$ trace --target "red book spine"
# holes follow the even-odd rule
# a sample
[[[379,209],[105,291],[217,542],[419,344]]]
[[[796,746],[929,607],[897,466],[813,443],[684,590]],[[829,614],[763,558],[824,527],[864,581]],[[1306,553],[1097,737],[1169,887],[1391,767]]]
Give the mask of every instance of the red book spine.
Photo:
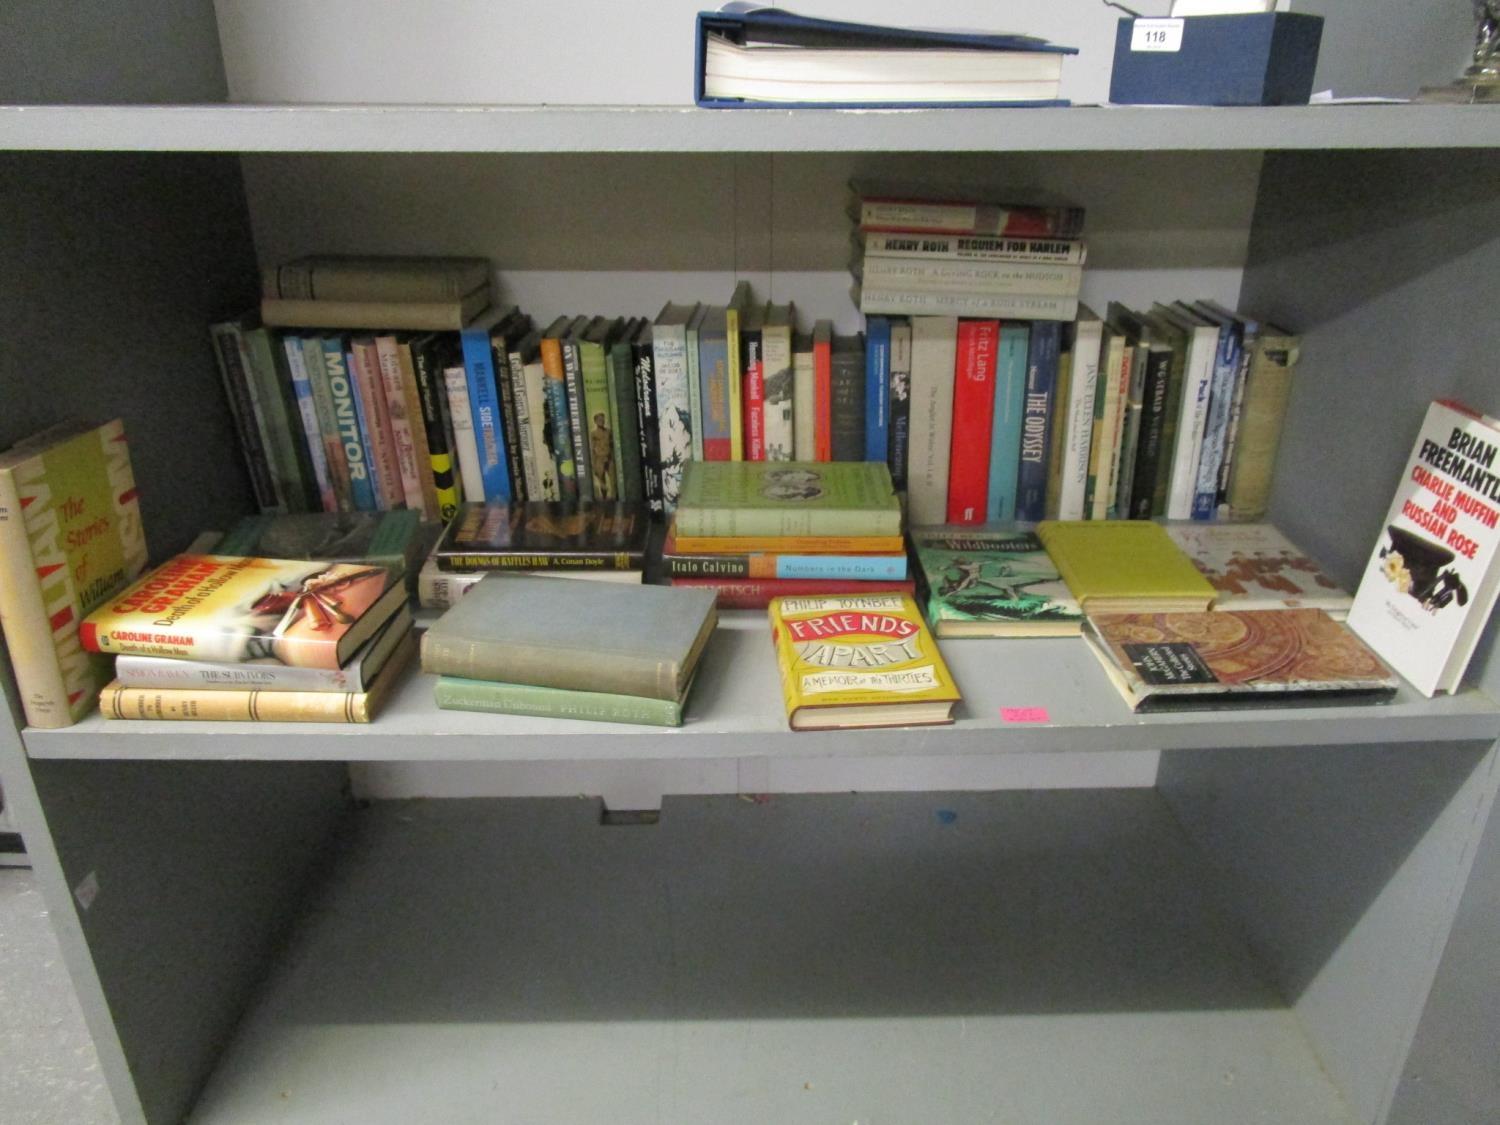
[[[889,581],[826,579],[774,579],[692,578],[672,577],[670,585],[716,589],[719,609],[761,609],[767,607],[772,598],[854,594],[915,593],[915,578]]]
[[[406,507],[395,438],[379,366],[378,352],[374,340],[367,338],[352,341],[350,347],[362,405],[377,468],[376,478],[379,486],[380,507],[388,510]]]
[[[749,461],[765,461],[765,406],[764,367],[759,338],[748,341],[743,379],[743,402],[745,459]]]
[[[815,338],[813,348],[814,380],[814,458],[820,462],[832,461],[831,414],[832,386],[831,381],[831,340],[826,338]]]
[[[958,327],[947,511],[948,522],[956,524],[978,524],[984,520],[987,503],[999,322],[994,320],[960,320]]]

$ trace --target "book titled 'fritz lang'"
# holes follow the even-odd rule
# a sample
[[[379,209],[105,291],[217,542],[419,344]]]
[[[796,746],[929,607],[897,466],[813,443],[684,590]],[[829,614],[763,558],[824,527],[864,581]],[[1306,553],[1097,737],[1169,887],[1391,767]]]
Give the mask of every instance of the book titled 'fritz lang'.
[[[1317,609],[1282,609],[1258,611],[1215,611],[1184,613],[1104,614],[1088,617],[1083,634],[1122,696],[1134,711],[1210,709],[1237,706],[1276,706],[1289,703],[1331,703],[1389,698],[1398,681],[1375,653],[1341,623]]]
[[[162,656],[213,661],[275,660],[290,666],[331,669],[343,666],[363,643],[405,602],[406,588],[383,566],[355,563],[186,554],[175,557],[108,601],[86,618],[79,630],[83,646],[92,652]]]
[[[1078,635],[1083,613],[1035,533],[1023,527],[946,527],[912,528],[911,537],[928,592],[927,614],[937,636],[1055,636]]]
[[[650,523],[645,506],[636,503],[608,502],[535,502],[519,505],[463,504],[432,555],[443,570],[532,570],[536,569],[641,570]]]
[[[953,706],[961,697],[914,600],[907,594],[777,598],[770,603],[769,612],[789,724],[795,730],[951,723]]]
[[[1350,608],[1347,623],[1425,696],[1457,690],[1500,588],[1500,422],[1452,402],[1431,403]]]

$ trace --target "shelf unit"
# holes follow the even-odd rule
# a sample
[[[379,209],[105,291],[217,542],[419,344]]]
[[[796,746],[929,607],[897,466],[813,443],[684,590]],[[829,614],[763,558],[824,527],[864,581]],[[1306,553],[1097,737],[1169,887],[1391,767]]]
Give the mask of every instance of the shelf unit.
[[[523,1121],[1398,1121],[1390,1116],[1495,795],[1500,678],[1489,637],[1464,693],[1428,702],[1406,690],[1386,706],[1132,717],[1083,647],[1063,641],[946,644],[966,705],[952,728],[790,734],[760,616],[731,613],[715,637],[680,732],[437,712],[419,675],[369,728],[86,722],[57,732],[0,722],[0,771],[125,1122]],[[667,296],[727,294],[734,277],[848,322],[842,184],[854,173],[965,179],[1063,193],[1089,208],[1091,302],[1210,295],[1301,329],[1305,347],[1271,507],[1275,520],[1346,583],[1359,573],[1426,401],[1443,394],[1493,405],[1500,324],[1483,311],[1500,223],[1500,116],[1488,107],[1358,106],[1228,110],[1132,109],[718,113],[679,107],[237,106],[195,89],[194,104],[0,106],[0,298],[12,329],[0,335],[0,446],[67,413],[125,417],[151,546],[161,556],[250,507],[203,326],[253,301],[257,262],[314,250],[487,253],[506,293],[542,320],[569,310],[652,313]],[[619,827],[600,813],[609,807],[663,806],[654,827]],[[1006,723],[1009,706],[1045,708],[1043,723]]]

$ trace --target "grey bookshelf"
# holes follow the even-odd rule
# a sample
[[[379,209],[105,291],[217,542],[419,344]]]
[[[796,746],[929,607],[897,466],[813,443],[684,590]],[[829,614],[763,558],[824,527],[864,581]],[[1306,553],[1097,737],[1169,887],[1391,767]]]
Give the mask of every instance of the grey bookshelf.
[[[683,730],[666,731],[436,712],[420,675],[370,727],[105,722],[96,717],[59,732],[25,729],[5,664],[0,771],[122,1119],[131,1124],[415,1120],[922,1121],[1360,1122],[1400,1124],[1414,1044],[1445,1014],[1434,986],[1499,784],[1500,682],[1491,629],[1461,694],[1372,706],[1132,717],[1081,645],[959,641],[945,646],[967,701],[951,728],[793,735],[785,729],[769,642],[758,614],[730,614],[714,639]],[[1500,324],[1489,314],[1500,207],[1500,117],[1490,107],[1354,106],[1229,110],[1078,108],[1026,112],[712,112],[686,108],[229,105],[207,5],[189,5],[196,21],[151,66],[105,79],[78,69],[79,94],[0,108],[1,446],[66,414],[125,417],[152,552],[161,557],[251,509],[204,326],[254,301],[258,263],[313,250],[485,253],[498,263],[503,293],[541,319],[570,310],[652,313],[664,295],[717,292],[744,275],[810,308],[845,306],[843,183],[873,173],[1050,187],[1089,207],[1090,266],[1102,293],[1131,301],[1209,293],[1302,331],[1304,348],[1272,497],[1273,519],[1346,584],[1358,575],[1427,400],[1446,395],[1493,407]],[[654,827],[606,824],[609,807],[662,809]],[[1005,722],[1009,706],[1045,708],[1045,722]]]

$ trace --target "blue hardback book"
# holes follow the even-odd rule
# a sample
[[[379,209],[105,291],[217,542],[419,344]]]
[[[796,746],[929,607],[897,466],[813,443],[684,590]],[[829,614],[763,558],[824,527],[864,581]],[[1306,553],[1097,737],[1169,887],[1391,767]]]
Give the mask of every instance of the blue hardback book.
[[[1030,333],[1030,326],[1026,321],[1001,322],[996,375],[986,521],[1010,521],[1016,517],[1016,498]]]
[[[865,460],[884,461],[888,458],[890,346],[890,324],[885,316],[869,316],[866,322]]]
[[[1240,105],[1304,105],[1310,100],[1324,17],[1303,13],[1275,12],[1189,17],[1173,20],[1120,20],[1117,28],[1109,100],[1121,104]],[[1155,24],[1181,33],[1175,50],[1155,49],[1135,33],[1137,24]]]
[[[1060,354],[1061,322],[1038,320],[1031,323],[1022,424],[1021,448],[1018,464],[1016,515],[1017,520],[1038,521],[1045,517],[1047,459],[1054,393]]]
[[[500,415],[500,402],[490,340],[490,330],[512,310],[497,310],[464,328],[459,333],[475,437],[478,447],[485,502],[507,503],[511,500],[510,474]]]
[[[717,11],[698,13],[695,55],[695,103],[704,108],[913,108],[957,105],[977,107],[1068,105],[1067,99],[1014,101],[958,102],[936,101],[776,102],[729,98],[712,98],[705,96],[705,63],[709,35],[720,35],[735,43],[773,43],[796,47],[893,49],[912,48],[948,48],[1076,54],[1078,49],[1054,44],[1033,36],[960,31],[902,28],[801,16],[786,10],[749,3],[730,2]]]
[[[362,414],[357,393],[357,381],[350,376],[351,366],[349,355],[343,349],[343,338],[339,336],[321,337],[325,369],[333,402],[335,415],[348,466],[354,507],[358,510],[373,511],[378,509]]]

